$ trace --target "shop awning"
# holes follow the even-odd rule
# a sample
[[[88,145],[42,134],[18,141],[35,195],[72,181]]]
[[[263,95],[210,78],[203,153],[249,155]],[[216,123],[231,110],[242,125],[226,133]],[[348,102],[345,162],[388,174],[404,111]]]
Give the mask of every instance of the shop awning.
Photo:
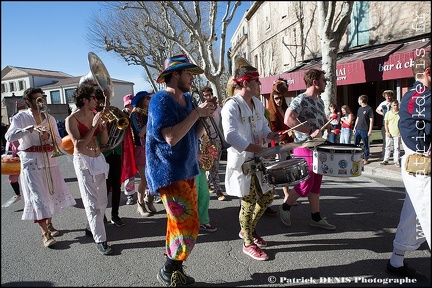
[[[336,72],[337,76],[337,86],[377,81],[407,78],[413,77],[411,68],[412,62],[415,58],[416,49],[424,48],[430,51],[430,39],[396,44],[388,44],[384,46],[376,48],[372,48],[364,51],[341,55],[337,62]],[[321,61],[312,61],[296,69],[295,71],[274,76],[259,78],[262,84],[261,91],[262,94],[269,94],[272,88],[273,82],[280,77],[287,79],[289,86],[289,91],[296,91],[306,89],[303,78],[304,73],[310,69],[314,68],[321,69]]]

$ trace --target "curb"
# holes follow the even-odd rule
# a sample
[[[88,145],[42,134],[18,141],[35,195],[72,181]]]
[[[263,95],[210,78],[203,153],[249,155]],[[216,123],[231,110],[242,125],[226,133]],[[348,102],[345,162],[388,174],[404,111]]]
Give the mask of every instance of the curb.
[[[362,174],[370,175],[370,176],[382,178],[389,178],[396,179],[402,181],[402,179],[400,171],[397,172],[386,169],[366,165],[365,167],[364,165],[364,170]]]

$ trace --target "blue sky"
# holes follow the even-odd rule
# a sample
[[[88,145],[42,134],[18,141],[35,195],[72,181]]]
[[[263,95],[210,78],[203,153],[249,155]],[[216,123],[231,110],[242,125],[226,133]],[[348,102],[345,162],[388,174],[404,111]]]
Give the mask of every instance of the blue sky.
[[[85,38],[88,25],[93,13],[101,8],[101,2],[59,1],[52,2],[38,1],[1,1],[1,70],[9,65],[14,66],[59,71],[75,76],[86,75],[89,71],[87,58],[88,52],[93,51],[100,57],[109,72],[111,77],[135,83],[134,89],[135,93],[142,90],[149,90],[150,86],[144,81],[145,74],[141,66],[128,66],[125,61],[114,53],[94,51]],[[250,1],[243,1],[242,5],[236,11],[237,16],[230,25],[227,32],[227,41],[229,42],[246,9],[250,7]]]

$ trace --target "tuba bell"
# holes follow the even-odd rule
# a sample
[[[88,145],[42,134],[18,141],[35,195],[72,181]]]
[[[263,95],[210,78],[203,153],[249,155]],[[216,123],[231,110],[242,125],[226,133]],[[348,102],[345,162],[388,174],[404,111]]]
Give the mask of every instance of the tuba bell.
[[[105,98],[107,94],[110,95],[110,99],[114,99],[114,88],[112,80],[109,73],[101,59],[93,52],[88,52],[88,61],[90,69],[90,72],[83,76],[80,80],[78,85],[88,82],[99,87],[103,92]],[[129,125],[129,119],[125,117],[119,117],[111,110],[117,111],[121,109],[115,107],[111,107],[107,110],[106,106],[102,111],[102,118],[109,123],[109,132],[108,130],[109,140],[108,144],[101,146],[101,152],[109,151],[117,147],[123,140],[126,130]]]
[[[235,70],[241,67],[246,66],[251,66],[251,65],[246,59],[241,56],[238,56],[238,55],[234,57],[234,68],[232,72],[232,76],[228,79],[227,86],[227,94],[230,98],[231,97],[234,95],[235,85],[234,87],[235,84],[233,80],[234,78]]]

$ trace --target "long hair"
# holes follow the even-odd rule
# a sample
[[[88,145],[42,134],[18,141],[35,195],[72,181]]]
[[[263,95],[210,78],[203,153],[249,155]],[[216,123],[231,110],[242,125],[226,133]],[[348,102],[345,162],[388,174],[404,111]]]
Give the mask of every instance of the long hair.
[[[341,107],[341,111],[343,108],[346,112],[346,116],[347,115],[353,114],[351,110],[348,105],[342,105]]]

